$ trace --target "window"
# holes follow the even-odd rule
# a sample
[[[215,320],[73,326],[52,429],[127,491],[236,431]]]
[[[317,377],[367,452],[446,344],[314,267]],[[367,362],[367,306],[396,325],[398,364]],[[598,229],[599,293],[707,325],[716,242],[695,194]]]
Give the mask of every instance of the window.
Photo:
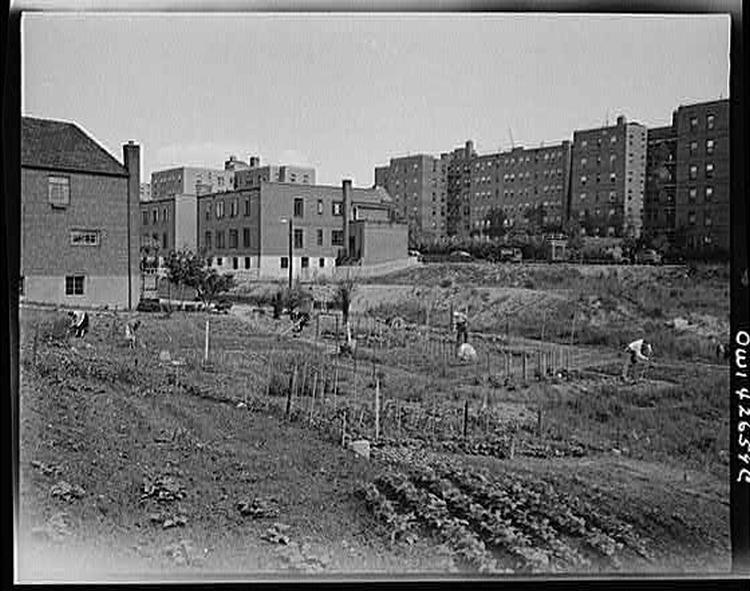
[[[230,229],[232,230],[229,230],[229,248],[233,248],[234,249],[238,248],[238,230],[234,229]]]
[[[224,217],[224,202],[225,201],[221,200],[216,202],[216,219],[220,219]]]
[[[612,144],[616,143],[617,139],[617,136],[613,135],[610,140]]]
[[[146,210],[142,211],[142,225],[148,225],[149,218],[148,213],[148,211],[144,211]]]
[[[244,268],[246,269],[250,269],[251,260],[250,257],[244,257]]]
[[[100,232],[96,230],[72,230],[70,234],[71,245],[96,246],[99,246],[100,242]]]
[[[152,224],[156,225],[158,221],[158,210],[154,209],[153,211],[152,209]]]
[[[705,176],[708,180],[709,179],[713,178],[714,171],[714,167],[713,163],[707,163],[706,165],[705,172]]]
[[[715,142],[713,139],[710,139],[706,140],[706,154],[711,156],[714,152]]]
[[[236,217],[238,214],[238,200],[233,198],[230,202],[230,217]]]
[[[212,248],[212,235],[210,231],[206,231],[204,235],[204,244],[205,248],[210,249]]]
[[[695,212],[689,212],[688,215],[688,223],[691,225],[695,225],[696,221],[696,216]]]
[[[615,164],[616,157],[613,153],[609,158],[610,163],[610,167],[613,168]]]
[[[319,246],[323,246],[323,230],[321,229],[317,229],[316,236],[316,244]]]
[[[243,247],[249,247],[250,245],[250,228],[243,228]]]
[[[581,184],[586,184],[587,178],[584,174],[582,177],[581,175]]]
[[[233,257],[232,261],[233,269],[238,269],[238,257]]]
[[[294,217],[299,218],[303,217],[304,213],[304,202],[303,198],[295,198],[293,206],[294,210],[293,213]]]
[[[162,214],[161,219],[162,217],[162,222],[166,222],[168,219],[168,211],[166,207],[164,208],[162,208]]]
[[[616,173],[611,173],[610,176],[610,182],[614,183],[615,181],[616,183]]]
[[[318,199],[317,204],[317,211],[318,215],[322,215],[323,213],[323,201],[322,199]]]
[[[166,232],[162,234],[162,246],[165,251],[168,247],[168,236]]]
[[[697,152],[698,142],[696,141],[691,141],[689,148],[689,152],[691,156],[695,155]]]
[[[69,205],[70,197],[70,188],[69,177],[49,176],[48,179],[48,202],[55,208],[65,208]]]
[[[692,203],[696,200],[697,194],[697,190],[695,187],[691,187],[690,189],[689,187],[689,199]]]
[[[708,227],[708,226],[712,226],[712,219],[710,213],[706,213],[704,219],[704,225]]]
[[[216,248],[219,249],[225,249],[224,231],[217,231],[216,234]]]
[[[689,177],[692,181],[693,180],[697,179],[697,165],[690,165],[689,172]]]
[[[250,199],[245,199],[244,204],[244,215],[246,216],[250,216]]]
[[[587,146],[587,140],[582,140],[581,142],[581,146],[582,148],[586,148]]]
[[[223,258],[221,257],[217,257],[216,261],[216,265],[220,267],[223,266]]]
[[[307,257],[301,257],[301,268],[309,268],[309,258]]]
[[[84,275],[74,275],[70,276],[65,276],[65,295],[84,295]]]
[[[283,269],[285,269],[289,267],[289,261],[288,257],[281,257],[280,260],[280,267]]]
[[[343,230],[331,230],[331,246],[343,246],[344,242],[344,237]]]
[[[715,116],[710,114],[708,114],[706,119],[707,129],[712,130],[710,129],[714,129],[715,121]]]
[[[325,266],[325,259],[323,258],[319,258],[319,266],[320,268],[324,268]]]
[[[295,227],[294,231],[293,240],[294,244],[294,248],[303,248],[303,230]]]
[[[581,158],[581,167],[585,167],[587,163],[587,159],[585,158]]]
[[[697,129],[698,122],[698,118],[696,117],[691,117],[690,120],[690,125],[691,131],[693,131]]]
[[[207,221],[210,220],[212,205],[209,203],[205,210],[205,218]]]
[[[609,200],[610,202],[614,202],[616,198],[616,192],[612,191],[610,191],[609,196]]]
[[[713,192],[713,187],[709,186],[705,186],[705,201],[710,201],[712,200]]]
[[[336,216],[340,216],[343,215],[343,203],[339,201],[336,201],[332,202],[332,215]],[[398,197],[398,195],[395,196]]]

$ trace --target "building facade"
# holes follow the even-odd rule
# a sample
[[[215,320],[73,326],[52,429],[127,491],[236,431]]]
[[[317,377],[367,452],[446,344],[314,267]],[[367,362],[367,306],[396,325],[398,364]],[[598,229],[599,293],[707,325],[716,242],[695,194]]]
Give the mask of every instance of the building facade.
[[[676,187],[675,210],[675,240],[678,247],[694,250],[705,250],[720,249],[728,253],[730,242],[730,170],[729,99],[679,106],[674,116],[674,126],[676,130]]]
[[[140,286],[138,239],[140,180],[140,147],[132,142],[123,145],[123,165],[119,162],[74,123],[23,117],[21,135],[21,270],[22,300],[58,304],[75,307],[94,307],[105,306],[130,309],[137,305]]]
[[[316,179],[316,172],[314,168],[294,165],[272,165],[260,166],[260,157],[251,157],[247,167],[235,170],[235,177],[234,188],[240,190],[248,189],[260,186],[261,182],[270,182],[296,184],[315,185]]]
[[[582,234],[589,236],[623,237],[628,236],[637,237],[641,235],[645,193],[647,141],[645,127],[641,124],[627,122],[624,116],[619,116],[615,126],[575,131],[573,137],[571,173],[571,186],[569,200],[569,217],[580,224]]]
[[[375,167],[375,186],[384,188],[393,198],[395,211],[400,219],[407,223],[412,241],[417,242],[434,240],[447,235],[447,170],[446,163],[432,156],[421,154],[406,157],[392,158],[388,166]]]
[[[151,187],[150,183],[141,183],[140,188],[139,201],[151,201]]]
[[[161,262],[172,250],[188,250],[195,251],[197,247],[197,195],[183,194],[150,201],[140,204],[140,239],[139,243],[142,253],[160,257]]]
[[[303,280],[332,274],[338,259],[347,256],[352,259],[358,259],[365,265],[407,256],[407,226],[392,221],[392,206],[387,193],[377,189],[352,188],[350,182],[345,180],[341,188],[293,183],[263,183],[258,187],[237,190],[233,193],[205,195],[198,197],[198,229],[199,249],[210,257],[213,266],[222,272],[235,273],[238,278],[285,279],[289,273],[289,251],[291,238],[293,275]],[[386,237],[386,246],[381,242]]]
[[[654,238],[662,238],[670,243],[674,242],[676,226],[676,196],[677,188],[676,175],[677,153],[677,133],[675,125],[648,129],[647,136],[647,164],[643,224],[645,234]]]

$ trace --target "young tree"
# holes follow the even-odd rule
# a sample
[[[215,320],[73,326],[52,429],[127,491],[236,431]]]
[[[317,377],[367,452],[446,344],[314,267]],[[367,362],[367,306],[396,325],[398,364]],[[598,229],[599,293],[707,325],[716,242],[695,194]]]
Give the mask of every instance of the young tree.
[[[489,236],[493,240],[502,237],[506,232],[506,224],[507,217],[503,209],[499,207],[492,207],[483,220],[489,222],[488,226],[485,230],[485,234]]]
[[[220,275],[214,268],[210,267],[206,258],[189,250],[171,252],[166,263],[168,279],[182,288],[186,287],[194,289],[205,306],[211,305],[220,295],[229,291],[236,286],[233,275]]]

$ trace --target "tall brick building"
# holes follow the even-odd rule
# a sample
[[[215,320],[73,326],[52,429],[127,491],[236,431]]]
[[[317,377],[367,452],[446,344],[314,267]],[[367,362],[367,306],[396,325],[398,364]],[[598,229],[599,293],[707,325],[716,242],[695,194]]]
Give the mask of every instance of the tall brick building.
[[[140,186],[140,147],[131,142],[123,146],[123,165],[73,123],[23,116],[21,132],[21,267],[23,298],[28,301],[54,303],[73,306],[102,306],[130,308],[136,306],[139,289],[138,210]]]
[[[681,106],[677,110],[673,119],[677,137],[676,150],[677,154],[676,175],[676,211],[675,230],[677,245],[692,250],[700,250],[718,248],[728,252],[730,241],[729,207],[730,195],[729,100],[722,100]]]
[[[447,189],[446,185],[447,171],[445,162],[430,155],[421,154],[390,159],[389,165],[375,168],[375,186],[384,188],[392,197],[397,215],[408,224],[410,234],[415,241],[435,239],[446,235],[447,205]]]
[[[677,154],[677,128],[673,125],[649,129],[647,136],[647,169],[646,192],[644,198],[644,211],[643,222],[644,232],[654,238],[663,238],[670,242],[674,242],[676,225],[676,201],[677,183],[676,176]]]
[[[247,278],[280,279],[288,277],[289,268],[289,220],[292,220],[293,276],[306,280],[332,273],[341,254],[360,261],[365,265],[407,258],[407,227],[392,220],[392,203],[384,190],[352,188],[348,180],[340,188],[327,186],[263,182],[258,187],[222,194],[203,195],[198,198],[198,231],[199,249],[211,257],[212,265],[220,271],[235,273],[239,279]]]
[[[635,237],[641,236],[645,189],[647,139],[645,126],[638,123],[629,123],[620,115],[615,126],[575,131],[573,137],[569,215],[570,219],[577,219],[581,226],[582,233],[589,236],[623,237],[629,235]]]

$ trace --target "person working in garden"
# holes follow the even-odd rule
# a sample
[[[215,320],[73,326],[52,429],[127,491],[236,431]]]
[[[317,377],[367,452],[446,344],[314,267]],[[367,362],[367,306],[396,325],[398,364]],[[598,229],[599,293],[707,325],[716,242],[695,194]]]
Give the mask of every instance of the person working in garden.
[[[626,347],[625,351],[627,358],[623,366],[622,376],[623,380],[627,379],[629,368],[634,367],[640,362],[649,362],[652,355],[652,348],[650,344],[643,339],[639,339],[632,342]],[[634,370],[634,379],[636,376],[636,371]]]
[[[71,319],[70,329],[76,337],[82,337],[87,333],[89,326],[89,317],[87,312],[75,310],[68,313]]]
[[[467,343],[468,339],[468,320],[466,314],[458,311],[454,312],[453,320],[457,335],[456,348],[458,350],[462,344]]]

